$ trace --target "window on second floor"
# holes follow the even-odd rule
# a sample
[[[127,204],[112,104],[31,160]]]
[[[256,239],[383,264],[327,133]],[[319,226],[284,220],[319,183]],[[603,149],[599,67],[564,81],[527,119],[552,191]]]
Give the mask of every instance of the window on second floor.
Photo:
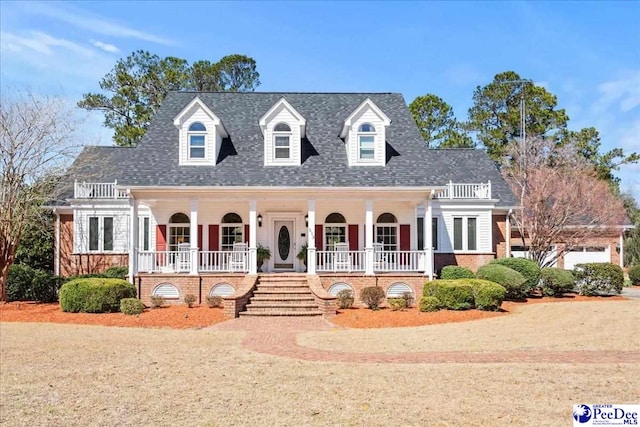
[[[368,123],[364,123],[358,127],[358,156],[359,160],[375,160],[375,130],[374,126]]]
[[[188,133],[189,149],[189,159],[203,159],[207,156],[205,154],[206,144],[206,127],[202,123],[198,122],[193,122],[189,127]]]
[[[289,125],[285,123],[278,123],[274,128],[273,134],[274,142],[274,159],[289,159],[291,151],[291,141],[292,133],[291,129]]]

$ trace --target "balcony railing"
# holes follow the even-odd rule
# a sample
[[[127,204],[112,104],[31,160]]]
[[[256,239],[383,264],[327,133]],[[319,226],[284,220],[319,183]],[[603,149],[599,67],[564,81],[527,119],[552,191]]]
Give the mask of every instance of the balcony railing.
[[[440,199],[492,199],[491,188],[491,181],[484,183],[454,183],[450,181],[447,185],[447,187],[444,192],[441,193],[435,198]]]
[[[116,189],[117,181],[106,183],[97,183],[77,182],[74,183],[74,198],[79,199],[128,199],[128,195],[126,191]]]

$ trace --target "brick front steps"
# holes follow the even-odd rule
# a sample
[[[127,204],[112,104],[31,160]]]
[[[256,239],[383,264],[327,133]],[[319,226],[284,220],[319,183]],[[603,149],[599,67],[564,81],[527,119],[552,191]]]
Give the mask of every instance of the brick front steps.
[[[306,275],[302,274],[286,274],[260,274],[256,284],[256,288],[246,307],[246,311],[240,313],[241,316],[321,316],[322,314],[308,285]]]

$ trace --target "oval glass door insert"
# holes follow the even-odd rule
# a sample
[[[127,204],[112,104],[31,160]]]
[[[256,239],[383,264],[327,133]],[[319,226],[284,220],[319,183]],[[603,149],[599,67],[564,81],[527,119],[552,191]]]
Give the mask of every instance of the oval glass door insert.
[[[288,259],[289,255],[290,247],[290,234],[288,228],[285,226],[281,226],[278,236],[278,248],[279,254],[281,259],[284,260]]]

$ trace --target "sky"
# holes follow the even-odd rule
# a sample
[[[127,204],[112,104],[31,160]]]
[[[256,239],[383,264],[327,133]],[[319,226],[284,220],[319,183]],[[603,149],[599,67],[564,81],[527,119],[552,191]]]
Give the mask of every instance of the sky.
[[[558,107],[567,109],[570,130],[594,126],[601,134],[603,151],[619,147],[628,152],[640,152],[640,1],[595,2],[452,2],[205,2],[145,2],[127,1],[37,2],[4,0],[0,2],[0,95],[16,89],[63,97],[72,106],[87,92],[99,92],[99,80],[112,69],[116,61],[136,50],[146,50],[161,57],[176,56],[192,62],[205,59],[215,61],[226,55],[238,53],[255,58],[260,76],[258,91],[336,92],[401,92],[408,104],[416,97],[429,93],[437,94],[453,107],[457,119],[466,120],[475,87],[489,84],[497,73],[512,70],[546,88],[558,97]],[[80,134],[87,145],[111,145],[111,131],[103,127],[101,113],[76,112],[84,120]],[[619,174],[622,189],[640,201],[640,165],[623,166]]]

